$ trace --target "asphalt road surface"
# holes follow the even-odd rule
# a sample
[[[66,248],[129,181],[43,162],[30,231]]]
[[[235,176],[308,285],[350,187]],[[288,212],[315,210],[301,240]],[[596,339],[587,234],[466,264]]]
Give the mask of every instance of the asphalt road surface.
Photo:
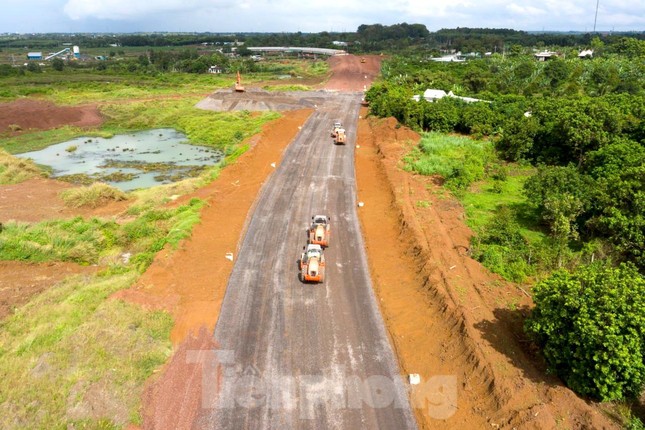
[[[251,217],[231,275],[214,336],[220,348],[217,354],[220,366],[206,381],[204,408],[196,423],[196,427],[231,429],[332,429],[395,429],[416,428],[416,424],[372,288],[358,221],[354,168],[354,154],[360,94],[330,93],[323,106],[319,106],[287,149],[280,165],[262,190]],[[314,214],[330,215],[332,232],[329,247],[326,251],[326,278],[323,284],[304,284],[299,280],[297,263],[307,239],[306,230]],[[348,133],[347,145],[334,145],[330,133],[333,121],[341,120]]]

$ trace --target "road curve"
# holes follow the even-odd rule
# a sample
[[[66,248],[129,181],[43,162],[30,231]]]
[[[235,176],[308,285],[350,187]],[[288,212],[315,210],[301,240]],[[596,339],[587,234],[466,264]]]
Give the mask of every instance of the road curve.
[[[282,162],[260,193],[232,272],[214,335],[219,346],[217,371],[205,377],[206,394],[195,427],[230,429],[325,429],[332,428],[355,429],[394,429],[417,428],[408,399],[372,288],[356,211],[356,193],[354,169],[354,149],[360,97],[359,93],[328,93],[325,103],[311,115],[296,138],[286,150]],[[297,261],[306,242],[306,230],[313,214],[331,215],[332,231],[330,246],[326,252],[326,278],[324,284],[302,284],[298,277]],[[341,119],[348,133],[347,146],[335,146],[330,136],[331,124]]]

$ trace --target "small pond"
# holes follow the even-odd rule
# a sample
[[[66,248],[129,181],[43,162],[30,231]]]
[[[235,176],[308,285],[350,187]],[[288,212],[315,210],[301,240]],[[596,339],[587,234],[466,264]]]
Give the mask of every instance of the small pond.
[[[17,155],[22,158],[29,158],[38,164],[52,167],[52,177],[79,184],[85,184],[97,181],[105,182],[126,191],[138,188],[145,188],[182,179],[186,177],[196,176],[207,167],[216,164],[224,157],[221,151],[207,147],[186,144],[187,140],[185,135],[173,129],[157,129],[116,136],[111,138],[81,137],[62,143],[50,146],[42,150]]]

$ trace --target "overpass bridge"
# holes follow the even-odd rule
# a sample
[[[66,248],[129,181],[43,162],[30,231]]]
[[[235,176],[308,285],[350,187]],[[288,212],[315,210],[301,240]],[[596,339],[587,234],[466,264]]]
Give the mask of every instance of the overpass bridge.
[[[335,55],[345,55],[348,53],[344,50],[334,49],[321,48],[303,47],[249,47],[248,49],[253,52],[266,53],[274,52],[297,53],[324,55],[334,56]]]

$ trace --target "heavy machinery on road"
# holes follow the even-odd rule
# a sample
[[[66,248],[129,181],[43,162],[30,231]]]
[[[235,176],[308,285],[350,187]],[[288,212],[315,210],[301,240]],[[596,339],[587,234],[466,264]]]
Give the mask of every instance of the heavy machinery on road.
[[[342,123],[337,121],[338,122],[334,122],[331,133],[331,137],[336,138],[337,135],[337,131],[342,128]]]
[[[325,268],[325,261],[322,246],[315,244],[308,244],[305,249],[305,252],[301,255],[300,264],[300,274],[302,282],[313,282],[320,283],[324,282]]]
[[[241,76],[239,70],[237,73],[237,78],[234,89],[235,92],[245,92],[245,89],[241,82]]]
[[[319,245],[324,248],[329,246],[330,230],[330,217],[323,215],[316,215],[312,217],[312,223],[310,227],[308,232],[309,238],[309,244],[314,244]]]
[[[334,143],[336,144],[340,144],[344,145],[346,142],[346,135],[345,130],[344,128],[340,128],[336,130],[336,135],[334,138]]]

